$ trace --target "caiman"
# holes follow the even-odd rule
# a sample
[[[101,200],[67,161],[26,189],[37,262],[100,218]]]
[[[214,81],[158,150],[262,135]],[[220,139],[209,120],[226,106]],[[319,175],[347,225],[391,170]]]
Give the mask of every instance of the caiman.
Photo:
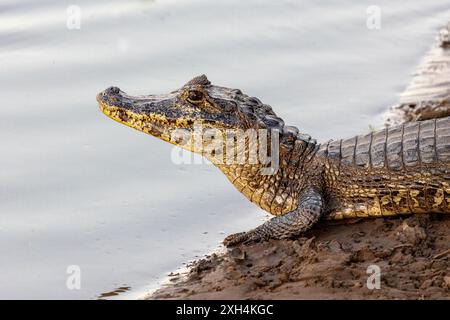
[[[204,127],[225,130],[265,129],[272,134],[267,138],[278,143],[279,167],[271,174],[261,174],[261,169],[267,164],[233,163],[214,163],[239,191],[253,203],[276,216],[252,230],[231,235],[225,238],[224,245],[231,246],[243,242],[265,240],[271,238],[280,239],[295,236],[309,229],[322,218],[335,219],[390,216],[415,213],[450,212],[450,117],[406,123],[346,139],[341,139],[320,143],[295,127],[285,125],[283,120],[276,115],[270,106],[253,97],[246,95],[239,90],[212,85],[204,74],[193,79],[180,88],[168,94],[141,96],[130,96],[116,87],[111,87],[98,94],[97,99],[102,112],[116,121],[176,145],[180,143],[171,133],[180,128],[194,133],[194,126],[200,124]],[[195,152],[192,147],[181,146]]]

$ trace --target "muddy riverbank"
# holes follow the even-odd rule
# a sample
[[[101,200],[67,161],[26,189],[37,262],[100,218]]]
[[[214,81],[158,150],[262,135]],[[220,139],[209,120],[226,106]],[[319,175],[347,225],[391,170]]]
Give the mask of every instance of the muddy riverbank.
[[[450,217],[442,215],[416,215],[403,218],[359,220],[350,224],[327,222],[323,223],[300,238],[293,240],[276,240],[250,245],[242,245],[219,255],[214,254],[193,263],[187,275],[171,275],[171,284],[158,289],[149,299],[446,299],[450,298],[450,233]],[[378,266],[380,271],[380,289],[369,289],[367,285],[368,278],[373,274]],[[372,277],[368,282],[376,287],[376,281]]]

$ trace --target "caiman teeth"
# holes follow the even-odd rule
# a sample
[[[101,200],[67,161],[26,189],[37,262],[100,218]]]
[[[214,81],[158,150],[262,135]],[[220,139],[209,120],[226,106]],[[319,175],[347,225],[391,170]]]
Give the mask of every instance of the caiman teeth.
[[[180,120],[179,119],[175,120],[169,119],[156,114],[140,114],[117,107],[105,105],[104,103],[100,102],[100,108],[102,112],[110,118],[120,123],[150,135],[162,138],[162,139],[170,142],[170,128],[173,127],[178,128]]]

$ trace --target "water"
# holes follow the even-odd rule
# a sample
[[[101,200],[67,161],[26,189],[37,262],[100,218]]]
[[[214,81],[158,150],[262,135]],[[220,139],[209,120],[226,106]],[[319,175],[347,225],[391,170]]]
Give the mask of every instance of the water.
[[[347,1],[331,4],[324,1],[170,1],[97,1],[1,0],[0,5],[0,217],[0,298],[56,298],[65,299],[94,298],[122,287],[118,297],[135,297],[183,263],[215,249],[226,234],[247,229],[260,223],[266,216],[240,195],[215,168],[207,165],[177,166],[170,161],[172,146],[111,121],[98,111],[94,95],[108,86],[116,85],[131,94],[167,92],[178,87],[195,75],[206,73],[213,83],[238,88],[270,104],[286,121],[321,140],[358,134],[381,125],[381,113],[398,100],[399,93],[405,88],[416,65],[432,43],[437,30],[450,16],[448,0],[395,2],[377,1],[382,11],[381,30],[369,30],[366,26],[366,8],[373,2]],[[69,30],[66,26],[68,4],[78,5],[82,11],[81,30]],[[79,266],[81,273],[81,290],[69,290],[66,285],[68,266]]]

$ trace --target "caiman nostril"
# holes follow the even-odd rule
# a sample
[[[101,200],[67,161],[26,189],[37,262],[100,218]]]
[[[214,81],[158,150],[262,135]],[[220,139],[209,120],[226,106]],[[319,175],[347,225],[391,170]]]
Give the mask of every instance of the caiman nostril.
[[[121,90],[117,87],[110,87],[108,88],[104,91],[108,94],[118,94],[120,91]]]

